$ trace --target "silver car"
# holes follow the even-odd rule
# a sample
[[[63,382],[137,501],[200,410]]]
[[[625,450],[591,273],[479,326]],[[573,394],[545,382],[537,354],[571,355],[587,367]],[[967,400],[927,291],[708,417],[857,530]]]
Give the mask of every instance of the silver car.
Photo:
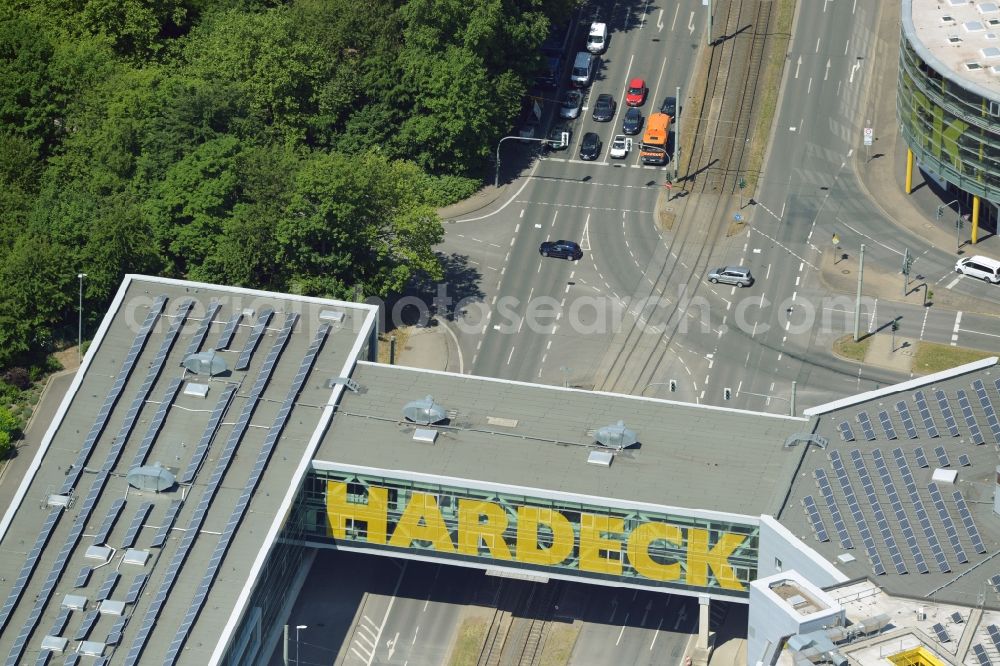
[[[578,117],[581,109],[583,96],[579,91],[573,90],[568,90],[565,94],[560,106],[559,114],[561,118],[568,119],[574,119]]]
[[[727,284],[731,284],[741,288],[753,285],[754,279],[748,267],[736,266],[727,266],[718,268],[708,273],[708,280],[713,284],[721,282]]]

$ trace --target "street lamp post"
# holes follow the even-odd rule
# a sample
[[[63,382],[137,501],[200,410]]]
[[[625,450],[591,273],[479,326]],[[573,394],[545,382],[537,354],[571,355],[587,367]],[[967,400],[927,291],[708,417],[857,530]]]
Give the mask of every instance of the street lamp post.
[[[504,136],[498,143],[496,155],[495,187],[499,187],[500,154],[500,147],[503,141],[510,139],[518,139],[522,141],[534,141],[546,144],[550,141],[546,138],[523,137],[517,136]]]
[[[956,221],[955,225],[956,229],[956,237],[957,253],[961,248],[961,242],[960,235],[962,226],[961,223],[962,222],[960,205],[957,211],[959,213],[959,217]],[[961,204],[957,199],[945,204],[939,205],[937,208],[936,217],[938,221],[942,218],[944,209],[950,207],[952,204]]]
[[[785,398],[781,396],[769,394],[762,394],[743,390],[741,393],[758,397],[781,400],[789,403],[789,409],[791,417],[795,415],[796,401],[797,381],[793,379],[791,389],[791,394],[790,398]]]
[[[77,277],[79,281],[78,321],[78,353],[80,361],[82,362],[82,306],[83,284],[83,279],[87,277],[87,273],[78,273]]]
[[[296,625],[295,642],[295,662],[296,666],[299,666],[299,634],[300,630],[308,628],[308,625]]]
[[[861,243],[860,248],[858,278],[854,317],[854,331],[853,338],[854,342],[858,342],[860,334],[860,314],[863,278],[863,266],[865,245]]]

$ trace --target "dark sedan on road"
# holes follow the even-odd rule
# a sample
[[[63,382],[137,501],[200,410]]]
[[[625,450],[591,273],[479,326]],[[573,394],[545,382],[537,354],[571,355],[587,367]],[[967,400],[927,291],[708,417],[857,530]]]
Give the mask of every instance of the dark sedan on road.
[[[672,119],[676,119],[677,107],[676,97],[672,96],[667,96],[664,100],[660,108],[660,112],[669,115]]]
[[[611,94],[604,93],[599,95],[596,101],[593,112],[593,120],[600,122],[607,122],[612,120],[615,114],[616,104]]]
[[[543,257],[553,257],[574,260],[579,260],[582,256],[583,252],[579,245],[575,242],[566,240],[559,240],[555,241],[547,241],[540,243],[539,252]]]
[[[580,158],[584,160],[596,160],[599,156],[601,151],[602,145],[599,135],[593,132],[586,132],[583,137],[580,148]]]
[[[629,107],[624,116],[622,130],[625,135],[636,135],[640,133],[643,123],[643,117],[639,107]]]

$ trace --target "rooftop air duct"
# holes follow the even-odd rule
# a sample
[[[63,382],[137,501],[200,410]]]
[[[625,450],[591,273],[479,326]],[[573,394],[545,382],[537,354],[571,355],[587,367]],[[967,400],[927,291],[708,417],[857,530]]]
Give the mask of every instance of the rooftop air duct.
[[[406,419],[415,423],[423,425],[431,425],[445,421],[448,417],[445,408],[434,402],[432,396],[427,395],[424,399],[413,401],[405,405],[403,409],[403,414]]]
[[[211,349],[207,351],[193,354],[186,357],[182,364],[186,369],[196,374],[215,376],[225,372],[229,369],[224,359]]]
[[[623,421],[618,421],[616,425],[611,425],[600,428],[595,434],[595,440],[604,447],[620,450],[630,447],[638,443],[637,434],[632,430],[626,428]]]

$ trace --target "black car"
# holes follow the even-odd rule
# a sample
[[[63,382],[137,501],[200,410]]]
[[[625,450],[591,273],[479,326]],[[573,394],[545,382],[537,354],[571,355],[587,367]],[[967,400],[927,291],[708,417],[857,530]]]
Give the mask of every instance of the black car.
[[[599,135],[593,132],[584,133],[580,148],[580,158],[584,160],[596,160],[600,154],[602,145]]]
[[[540,243],[539,252],[542,256],[549,257],[554,257],[572,260],[579,260],[582,256],[583,252],[579,245],[575,242],[566,240],[559,240],[555,241],[547,241]]]
[[[643,123],[643,117],[639,107],[629,107],[624,116],[622,129],[624,134],[629,135],[635,135],[640,133]]]
[[[675,96],[667,96],[664,100],[660,108],[660,112],[669,115],[674,120],[677,116],[677,101]]]
[[[599,95],[596,101],[593,112],[593,120],[600,122],[607,122],[612,120],[615,114],[616,104],[611,94],[604,93]]]

